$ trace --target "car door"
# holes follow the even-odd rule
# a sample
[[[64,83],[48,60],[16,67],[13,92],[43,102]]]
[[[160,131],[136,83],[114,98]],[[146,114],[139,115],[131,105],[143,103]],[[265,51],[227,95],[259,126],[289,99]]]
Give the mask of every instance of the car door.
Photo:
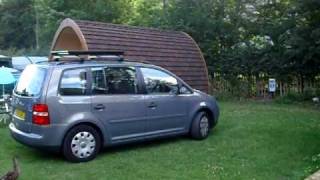
[[[187,118],[187,110],[188,104],[184,95],[181,96],[177,93],[178,89],[178,82],[176,78],[168,73],[162,70],[154,68],[141,67],[140,69],[143,79],[145,90],[145,99],[147,110],[148,119],[147,130],[146,130],[150,135],[157,134],[173,133],[183,131],[187,128],[185,126]]]
[[[110,136],[112,141],[122,141],[134,138],[141,137],[145,131],[146,123],[146,108],[144,108],[144,96],[139,93],[137,75],[135,67],[117,66],[101,67],[91,69],[92,73],[92,112],[102,121]]]

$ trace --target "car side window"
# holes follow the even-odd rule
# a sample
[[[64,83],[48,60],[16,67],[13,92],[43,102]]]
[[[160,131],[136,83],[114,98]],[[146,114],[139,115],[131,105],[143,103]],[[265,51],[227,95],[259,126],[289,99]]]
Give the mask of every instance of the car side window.
[[[106,94],[136,94],[137,92],[137,84],[136,71],[134,67],[108,67],[104,69],[105,73],[106,90]]]
[[[92,75],[92,85],[91,90],[92,88],[92,93],[96,95],[101,94],[107,94],[106,81],[104,70],[104,68],[93,68],[91,69]]]
[[[60,87],[59,91],[60,95],[84,95],[86,94],[87,80],[87,70],[85,69],[70,69],[72,70],[67,70],[63,72],[63,74],[62,78],[60,82]]]
[[[151,68],[140,68],[143,76],[146,89],[146,90],[148,94],[173,94],[177,92],[178,90],[178,83],[177,79],[167,73],[163,71]]]

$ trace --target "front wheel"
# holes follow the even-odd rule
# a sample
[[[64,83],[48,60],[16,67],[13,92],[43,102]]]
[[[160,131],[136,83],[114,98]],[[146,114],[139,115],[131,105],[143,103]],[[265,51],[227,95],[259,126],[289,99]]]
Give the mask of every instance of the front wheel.
[[[207,113],[203,112],[199,112],[195,117],[193,120],[191,128],[191,137],[195,139],[201,140],[207,138],[210,130],[210,126],[209,117]]]
[[[67,134],[64,141],[63,146],[63,153],[66,159],[72,162],[86,162],[91,160],[95,158],[99,151],[101,146],[101,139],[98,132],[92,127],[87,125],[80,125],[71,129]]]

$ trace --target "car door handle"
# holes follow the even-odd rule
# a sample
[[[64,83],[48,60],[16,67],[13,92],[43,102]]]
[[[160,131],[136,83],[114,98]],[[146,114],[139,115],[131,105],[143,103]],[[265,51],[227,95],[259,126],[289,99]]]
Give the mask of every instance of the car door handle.
[[[94,106],[94,109],[97,110],[101,110],[105,109],[105,106],[102,104],[96,104],[98,105]]]
[[[149,103],[148,107],[151,108],[156,108],[157,106],[158,105],[154,102],[150,102],[152,103]]]

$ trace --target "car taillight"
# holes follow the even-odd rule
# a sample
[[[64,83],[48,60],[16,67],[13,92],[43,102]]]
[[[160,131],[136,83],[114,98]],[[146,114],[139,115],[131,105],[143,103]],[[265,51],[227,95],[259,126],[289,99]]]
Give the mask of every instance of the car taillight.
[[[32,114],[33,112],[32,120],[33,124],[42,125],[49,125],[50,123],[48,107],[46,104],[34,104],[33,106],[33,110]]]

